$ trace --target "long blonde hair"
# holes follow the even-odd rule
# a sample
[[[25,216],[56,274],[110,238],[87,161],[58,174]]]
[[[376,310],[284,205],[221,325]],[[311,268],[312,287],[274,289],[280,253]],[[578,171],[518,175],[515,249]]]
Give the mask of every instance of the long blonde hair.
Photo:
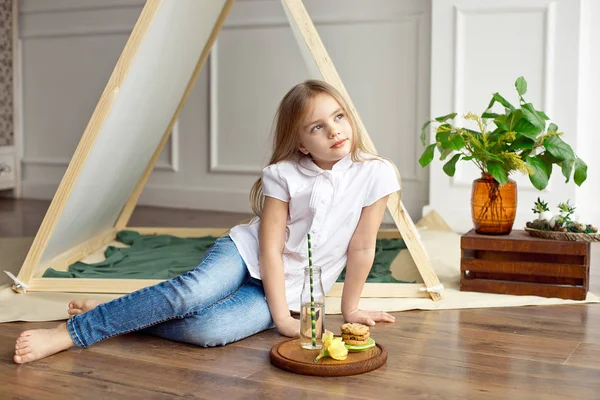
[[[318,80],[307,80],[296,85],[288,91],[281,101],[277,110],[274,121],[273,150],[271,158],[267,165],[275,164],[285,160],[299,160],[304,157],[311,157],[299,151],[301,125],[309,111],[313,98],[320,94],[327,94],[336,100],[346,115],[353,132],[353,139],[351,149],[351,157],[353,161],[358,162],[369,160],[361,156],[367,154],[380,158],[384,158],[374,152],[368,145],[363,132],[356,123],[357,119],[344,98],[336,88],[326,82]],[[261,216],[264,203],[264,195],[262,189],[262,180],[260,177],[254,184],[250,192],[250,202],[253,213],[257,216]]]

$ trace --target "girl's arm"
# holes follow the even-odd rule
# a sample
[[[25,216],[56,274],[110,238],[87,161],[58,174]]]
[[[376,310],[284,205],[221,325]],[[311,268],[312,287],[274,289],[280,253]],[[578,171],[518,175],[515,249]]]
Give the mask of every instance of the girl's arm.
[[[356,322],[374,326],[376,321],[394,322],[395,318],[387,313],[379,311],[373,312],[359,310],[358,305],[365,282],[374,261],[376,241],[377,234],[385,212],[387,201],[389,196],[385,196],[369,206],[363,208],[359,222],[348,247],[346,271],[341,304],[342,313],[346,322]]]
[[[259,232],[259,261],[262,281],[268,305],[274,322],[278,330],[282,335],[292,337],[299,336],[300,322],[291,316],[288,307],[285,293],[284,272],[282,256],[284,246],[286,225],[288,210],[288,203],[272,197],[265,196]]]

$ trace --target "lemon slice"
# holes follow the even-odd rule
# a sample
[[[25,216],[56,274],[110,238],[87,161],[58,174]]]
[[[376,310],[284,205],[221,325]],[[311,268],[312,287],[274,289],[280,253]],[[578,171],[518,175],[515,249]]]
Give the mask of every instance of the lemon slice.
[[[375,342],[373,338],[369,338],[369,340],[366,344],[358,345],[353,345],[345,344],[345,346],[348,350],[350,352],[358,352],[366,350],[371,348],[375,346]]]

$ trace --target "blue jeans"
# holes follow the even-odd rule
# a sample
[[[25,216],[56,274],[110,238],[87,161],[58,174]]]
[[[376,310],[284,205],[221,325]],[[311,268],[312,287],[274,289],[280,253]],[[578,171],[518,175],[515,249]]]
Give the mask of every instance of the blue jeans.
[[[171,340],[193,344],[205,347],[223,345],[245,338],[274,326],[266,300],[261,281],[251,277],[233,241],[227,236],[217,240],[209,250],[196,268],[182,275],[142,289],[98,306],[83,314],[77,315],[68,320],[67,325],[71,338],[76,346],[85,348],[99,341],[118,335],[140,330],[147,333]]]

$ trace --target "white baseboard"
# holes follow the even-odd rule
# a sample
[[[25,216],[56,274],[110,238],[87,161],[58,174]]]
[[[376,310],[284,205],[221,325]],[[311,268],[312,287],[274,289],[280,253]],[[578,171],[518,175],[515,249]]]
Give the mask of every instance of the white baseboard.
[[[51,200],[53,197],[58,187],[58,183],[54,183],[34,182],[22,181],[22,198],[28,199],[47,200]]]

